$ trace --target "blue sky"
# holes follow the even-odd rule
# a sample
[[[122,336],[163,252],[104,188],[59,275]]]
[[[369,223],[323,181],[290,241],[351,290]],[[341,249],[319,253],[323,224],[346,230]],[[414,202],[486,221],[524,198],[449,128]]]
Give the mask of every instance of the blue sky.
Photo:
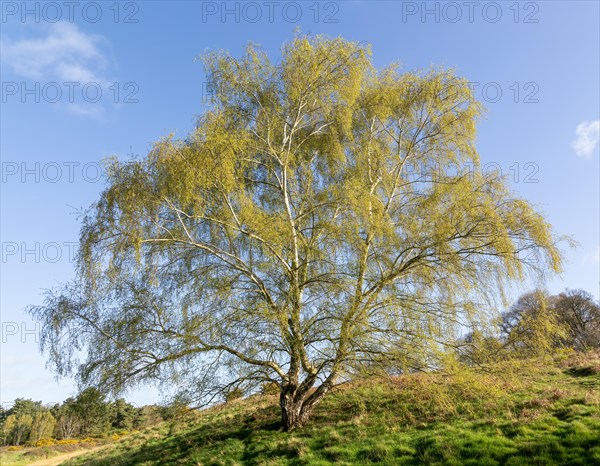
[[[2,2],[2,9],[1,212],[1,317],[2,325],[0,402],[8,403],[18,396],[49,402],[59,402],[74,392],[72,380],[55,381],[38,351],[36,326],[23,311],[26,305],[41,302],[41,291],[73,277],[72,252],[78,237],[77,211],[90,205],[103,187],[98,173],[99,161],[107,155],[145,154],[155,140],[172,132],[184,137],[204,109],[205,86],[202,65],[193,59],[207,49],[225,49],[238,56],[249,41],[262,45],[272,58],[278,55],[282,43],[292,38],[296,26],[306,33],[323,33],[372,44],[374,62],[379,68],[397,60],[407,71],[435,66],[451,67],[474,84],[475,94],[488,108],[479,126],[478,145],[483,165],[509,175],[514,189],[541,209],[559,233],[571,235],[580,247],[566,251],[568,261],[564,274],[547,283],[552,294],[567,288],[582,288],[599,297],[600,179],[598,137],[600,100],[599,1],[484,2],[316,1],[300,2],[76,2]],[[128,398],[139,404],[155,401],[158,395],[152,388],[133,391]]]

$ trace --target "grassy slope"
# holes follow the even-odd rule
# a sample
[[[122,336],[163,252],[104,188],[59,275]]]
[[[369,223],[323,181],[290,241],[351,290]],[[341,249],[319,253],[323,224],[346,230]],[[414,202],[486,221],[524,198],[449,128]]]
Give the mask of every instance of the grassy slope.
[[[499,366],[494,374],[464,374],[459,376],[411,375],[392,381],[371,381],[346,387],[327,397],[318,408],[309,425],[301,431],[287,434],[278,431],[276,397],[253,397],[208,410],[182,421],[177,427],[163,425],[131,436],[100,452],[82,456],[64,464],[110,465],[200,464],[204,465],[269,464],[407,464],[542,465],[551,464],[600,465],[600,353],[564,362],[535,361],[530,365],[511,370]]]

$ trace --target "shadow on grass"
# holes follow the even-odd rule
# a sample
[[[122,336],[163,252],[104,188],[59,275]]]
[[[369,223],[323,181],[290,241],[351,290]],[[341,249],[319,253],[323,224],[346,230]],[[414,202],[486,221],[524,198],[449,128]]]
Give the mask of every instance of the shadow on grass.
[[[253,444],[254,435],[258,432],[265,434],[276,432],[280,427],[278,419],[274,417],[275,410],[271,407],[256,410],[253,414],[247,415],[241,414],[227,420],[217,419],[188,431],[183,429],[171,435],[158,439],[144,439],[142,443],[129,446],[126,441],[121,445],[121,449],[99,457],[75,460],[64,464],[70,465],[83,464],[90,466],[149,464],[201,464],[194,460],[201,448],[204,456],[211,456],[215,458],[221,457],[224,449],[228,454],[232,454],[236,444],[242,446],[243,450],[237,452],[238,458],[246,464],[253,464],[257,456],[264,455],[264,451],[255,451]],[[294,451],[282,451],[272,451],[271,455],[289,457],[293,456]],[[221,464],[216,461],[205,463],[203,460],[202,464]]]
[[[213,426],[199,428],[189,432],[176,434],[157,441],[149,441],[125,451],[118,451],[97,459],[87,459],[83,464],[91,466],[144,464],[189,464],[189,456],[200,446],[207,443],[218,443],[226,440],[237,439],[244,441],[248,438],[252,431],[250,429],[242,428],[236,431],[230,430],[226,432],[215,433]],[[75,462],[66,464],[79,464]]]
[[[565,372],[570,375],[576,377],[587,377],[595,375],[599,374],[598,373],[598,372],[594,367],[590,366],[584,366],[582,367],[574,367],[567,370]]]

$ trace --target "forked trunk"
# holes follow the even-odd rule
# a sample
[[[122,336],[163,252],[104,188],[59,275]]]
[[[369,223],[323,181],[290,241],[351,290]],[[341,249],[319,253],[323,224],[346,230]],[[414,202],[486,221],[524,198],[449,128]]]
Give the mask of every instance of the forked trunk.
[[[302,401],[295,401],[293,396],[286,396],[282,393],[280,396],[280,402],[282,418],[282,426],[285,432],[289,432],[302,427],[307,422],[310,412],[305,409]]]
[[[294,386],[287,385],[281,388],[280,397],[280,403],[282,419],[282,426],[284,431],[289,432],[303,427],[307,422],[316,404],[324,397],[327,390],[319,389],[309,395],[307,392],[299,393]]]

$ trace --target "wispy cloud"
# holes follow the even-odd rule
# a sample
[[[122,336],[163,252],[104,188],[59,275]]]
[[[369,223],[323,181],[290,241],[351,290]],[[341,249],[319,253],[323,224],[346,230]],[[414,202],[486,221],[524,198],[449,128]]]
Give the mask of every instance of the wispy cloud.
[[[581,157],[589,158],[593,155],[594,151],[598,145],[600,138],[600,120],[596,120],[589,122],[585,121],[579,124],[576,129],[576,139],[572,141],[572,147],[577,155]]]
[[[84,34],[75,24],[66,22],[57,22],[47,27],[47,34],[41,37],[16,41],[1,40],[2,61],[12,69],[14,73],[26,78],[37,80],[57,79],[64,81],[94,81],[101,80],[100,74],[106,66],[107,60],[100,47],[104,40],[101,36]]]
[[[5,37],[0,40],[0,48],[2,59],[2,65],[19,78],[40,83],[41,87],[49,83],[56,83],[63,91],[62,99],[58,103],[77,115],[97,116],[102,114],[109,99],[105,97],[104,101],[92,101],[81,94],[86,85],[92,85],[107,95],[109,87],[114,80],[109,77],[111,61],[107,52],[108,42],[103,36],[87,34],[74,23],[58,22],[44,27],[41,34],[17,40]],[[68,98],[69,92],[74,92],[75,98]],[[69,91],[67,86],[73,86],[74,91]]]

